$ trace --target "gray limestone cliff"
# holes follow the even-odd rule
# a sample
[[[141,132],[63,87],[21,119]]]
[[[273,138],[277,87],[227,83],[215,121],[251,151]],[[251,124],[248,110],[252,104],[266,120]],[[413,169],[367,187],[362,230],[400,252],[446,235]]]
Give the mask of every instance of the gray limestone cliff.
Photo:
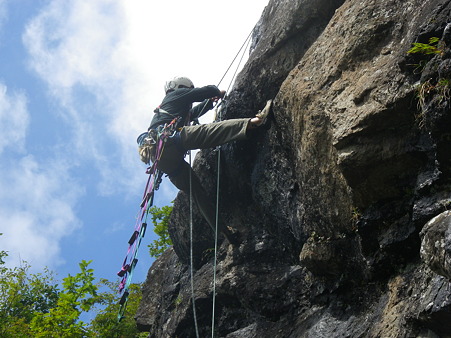
[[[270,0],[255,28],[251,53],[230,94],[225,109],[225,118],[252,117],[270,99],[274,99],[270,128],[257,131],[249,140],[227,144],[221,148],[220,218],[240,232],[240,245],[232,246],[221,240],[217,255],[215,321],[215,337],[451,337],[451,136],[451,0]],[[174,245],[153,264],[143,287],[143,298],[135,318],[139,327],[151,332],[150,337],[195,337],[190,285],[188,201],[186,194],[180,192],[176,199],[169,229]],[[213,288],[213,234],[195,209],[194,222],[194,291],[200,337],[211,336]],[[205,149],[196,158],[195,169],[211,196],[216,194],[217,152]],[[423,44],[432,53],[407,53],[414,42]],[[430,37],[440,38],[439,43],[430,43]]]

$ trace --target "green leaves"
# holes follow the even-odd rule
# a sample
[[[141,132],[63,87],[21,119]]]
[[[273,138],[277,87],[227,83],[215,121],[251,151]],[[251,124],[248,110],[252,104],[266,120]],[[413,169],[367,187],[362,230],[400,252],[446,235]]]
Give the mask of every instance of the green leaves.
[[[102,279],[100,284],[109,289],[109,291],[102,293],[102,308],[97,313],[96,317],[92,320],[90,328],[94,337],[103,337],[107,338],[114,337],[138,337],[139,335],[134,318],[138,307],[142,297],[141,292],[141,284],[130,284],[129,289],[130,293],[128,299],[127,308],[124,314],[125,317],[118,323],[117,319],[119,308],[119,304],[117,294],[117,284],[104,279]],[[148,333],[143,335],[143,337],[147,337]]]
[[[125,318],[118,324],[117,319],[119,307],[119,296],[117,292],[117,284],[103,279],[99,284],[95,283],[94,270],[89,267],[92,262],[83,260],[79,264],[79,272],[74,275],[69,275],[58,285],[55,281],[53,273],[45,268],[42,273],[33,274],[29,272],[30,266],[24,261],[20,267],[11,268],[5,267],[4,259],[8,256],[6,252],[0,250],[0,337],[4,338],[33,337],[77,337],[102,337],[106,338],[119,337],[147,337],[148,333],[138,333],[134,317],[141,299],[140,284],[131,284],[129,288],[130,293]],[[95,317],[89,324],[84,322],[80,319],[88,314],[96,313]],[[157,218],[171,212],[167,209],[163,209]],[[106,287],[108,291],[99,290]]]
[[[420,43],[413,43],[413,47],[406,53],[413,54],[414,54],[418,53],[427,55],[434,54],[440,54],[442,53],[442,49],[438,47],[440,38],[436,37],[431,37],[428,44]]]
[[[0,337],[16,337],[29,336],[30,330],[29,324],[33,319],[36,313],[48,313],[57,303],[59,291],[54,279],[53,273],[44,268],[44,273],[33,274],[29,272],[30,267],[26,262],[22,262],[21,267],[9,268],[5,267],[3,259],[0,262]],[[8,255],[3,251],[0,256],[5,259]]]
[[[84,322],[78,319],[83,312],[88,312],[95,303],[100,302],[100,298],[97,294],[98,286],[92,284],[95,278],[93,269],[87,269],[91,261],[83,261],[79,265],[81,271],[74,276],[69,275],[63,279],[63,289],[60,293],[55,307],[51,308],[48,312],[36,312],[30,324],[31,329],[36,335],[36,337],[44,337],[50,333],[54,336],[84,337],[87,333]]]
[[[148,211],[152,216],[152,222],[154,226],[154,232],[160,237],[152,243],[148,245],[149,249],[150,256],[156,258],[160,256],[164,251],[172,245],[168,230],[168,224],[169,220],[173,207],[174,206],[164,206],[161,208],[154,206]]]

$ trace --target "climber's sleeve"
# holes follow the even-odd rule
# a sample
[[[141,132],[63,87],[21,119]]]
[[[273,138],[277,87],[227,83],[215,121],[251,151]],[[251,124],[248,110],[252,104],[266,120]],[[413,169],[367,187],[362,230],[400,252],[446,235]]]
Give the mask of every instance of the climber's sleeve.
[[[213,85],[208,85],[210,86],[207,86],[196,88],[191,89],[186,95],[185,99],[186,99],[192,102],[200,102],[206,99],[207,99],[215,97],[222,95],[220,91],[217,87]]]
[[[203,101],[191,109],[190,114],[191,112],[191,120],[193,120],[197,119],[213,108],[213,101],[208,99]]]

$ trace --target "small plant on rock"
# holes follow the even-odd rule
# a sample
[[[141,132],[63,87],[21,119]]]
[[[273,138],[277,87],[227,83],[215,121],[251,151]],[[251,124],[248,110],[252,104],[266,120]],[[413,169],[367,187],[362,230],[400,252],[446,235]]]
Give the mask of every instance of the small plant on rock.
[[[411,64],[411,66],[414,66],[414,73],[417,74],[421,73],[428,63],[432,56],[437,55],[443,56],[444,54],[445,46],[444,42],[437,37],[431,37],[428,43],[422,43],[416,42],[412,44],[413,46],[406,52],[409,54],[414,54],[419,55],[424,57],[420,60],[419,60],[417,64]]]
[[[158,238],[148,245],[149,251],[151,257],[157,258],[166,250],[172,245],[172,241],[169,235],[168,226],[170,216],[172,212],[173,206],[164,206],[160,208],[155,206],[148,211],[152,218],[152,222],[154,226],[154,231],[158,237]]]
[[[413,43],[413,47],[406,53],[412,54],[416,54],[416,53],[428,55],[435,54],[443,54],[443,46],[440,45],[440,39],[437,37],[432,37],[429,39],[429,43],[425,44],[426,43]]]
[[[451,97],[451,80],[446,78],[440,78],[436,84],[433,83],[432,79],[429,79],[417,86],[418,110],[420,111],[417,117],[418,123],[420,128],[424,128],[424,122],[425,116],[427,109],[427,102],[431,100],[434,95],[439,104],[450,99]]]

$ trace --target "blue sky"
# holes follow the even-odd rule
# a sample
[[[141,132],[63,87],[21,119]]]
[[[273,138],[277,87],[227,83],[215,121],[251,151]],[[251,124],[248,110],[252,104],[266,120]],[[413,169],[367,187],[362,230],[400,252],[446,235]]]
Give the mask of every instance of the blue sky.
[[[78,0],[0,0],[0,234],[0,249],[9,251],[8,266],[16,266],[25,259],[36,272],[46,266],[57,273],[59,279],[78,272],[78,264],[82,259],[91,260],[97,277],[115,280],[128,246],[127,242],[134,229],[135,221],[147,176],[137,154],[136,137],[147,128],[154,108],[162,101],[164,81],[176,75],[189,76],[197,86],[217,84],[260,16],[268,0],[240,1],[210,1]],[[147,247],[155,235],[149,230],[141,246],[134,282],[143,282],[152,262]],[[168,205],[178,192],[166,178],[156,195],[155,206]],[[229,84],[225,78],[223,89]]]

